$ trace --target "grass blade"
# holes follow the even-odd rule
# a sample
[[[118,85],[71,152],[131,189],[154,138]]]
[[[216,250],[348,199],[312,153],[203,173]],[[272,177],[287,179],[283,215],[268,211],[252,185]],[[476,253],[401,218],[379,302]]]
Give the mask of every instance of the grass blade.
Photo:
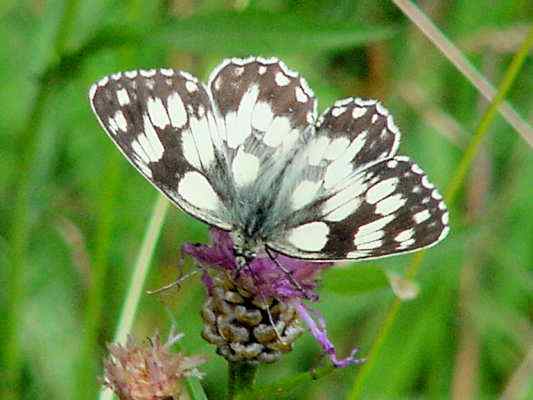
[[[433,23],[415,4],[408,0],[392,0],[426,36],[442,53],[471,83],[488,101],[493,101],[497,94],[495,89],[461,52]],[[533,128],[523,119],[518,114],[508,102],[498,102],[498,110],[502,116],[522,137],[532,148],[533,146]]]
[[[137,257],[129,288],[124,302],[116,332],[114,337],[113,342],[118,343],[124,343],[132,327],[150,265],[151,260],[160,234],[168,207],[168,201],[162,196],[158,196],[153,208],[152,214],[145,232],[142,244]],[[107,390],[102,390],[99,397],[100,400],[110,400],[113,396],[111,391]]]

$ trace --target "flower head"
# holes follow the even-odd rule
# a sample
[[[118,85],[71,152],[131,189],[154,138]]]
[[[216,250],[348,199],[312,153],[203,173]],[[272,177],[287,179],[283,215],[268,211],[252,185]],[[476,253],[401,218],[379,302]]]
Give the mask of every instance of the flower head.
[[[183,335],[172,335],[166,343],[162,344],[160,338],[157,334],[144,344],[138,344],[133,337],[129,336],[126,345],[116,344],[110,344],[108,348],[110,353],[104,362],[104,385],[113,390],[120,400],[158,400],[181,399],[182,387],[181,381],[184,377],[193,376],[200,376],[197,366],[205,361],[205,357],[187,357],[179,353],[170,352],[171,347]]]
[[[212,241],[212,245],[200,245],[187,244],[183,246],[183,252],[191,256],[206,269],[203,276],[203,281],[207,288],[209,296],[202,313],[205,324],[203,335],[206,340],[217,346],[217,351],[231,361],[270,362],[277,360],[281,353],[292,350],[292,344],[301,333],[299,321],[303,321],[328,355],[335,366],[342,367],[359,362],[354,356],[355,352],[346,359],[337,359],[335,347],[327,337],[324,320],[320,317],[315,321],[307,306],[303,305],[304,300],[318,301],[319,296],[316,291],[318,276],[323,269],[330,267],[333,263],[309,261],[291,258],[281,254],[275,254],[275,261],[266,255],[256,257],[245,267],[238,271],[232,239],[228,233],[214,227],[210,232]],[[269,331],[268,335],[261,335],[265,331]]]

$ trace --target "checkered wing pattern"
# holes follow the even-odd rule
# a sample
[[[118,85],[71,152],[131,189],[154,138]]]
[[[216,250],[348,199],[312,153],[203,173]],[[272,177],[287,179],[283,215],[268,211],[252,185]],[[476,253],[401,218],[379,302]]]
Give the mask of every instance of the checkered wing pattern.
[[[285,218],[279,231],[283,234],[268,244],[273,249],[295,257],[326,260],[378,258],[432,246],[444,238],[448,232],[448,212],[441,196],[422,169],[406,157],[395,156],[400,140],[400,133],[388,111],[375,100],[347,99],[338,102],[321,116],[317,125],[317,132],[304,154],[305,162],[301,178],[291,192],[290,203],[295,210]]]
[[[209,88],[211,92],[215,111],[220,127],[227,163],[227,169],[232,175],[238,195],[243,194],[251,188],[257,189],[268,181],[267,175],[273,178],[285,168],[294,149],[303,144],[313,132],[312,125],[315,119],[316,100],[304,79],[286,67],[284,63],[275,58],[252,57],[245,59],[228,59],[213,71],[209,80]]]
[[[136,169],[173,202],[187,212],[205,222],[226,229],[231,228],[226,216],[224,201],[227,194],[222,188],[223,176],[218,176],[222,172],[219,149],[221,145],[209,95],[203,85],[195,78],[186,73],[170,69],[137,70],[119,73],[103,78],[92,86],[89,93],[90,101],[94,112],[112,140]]]

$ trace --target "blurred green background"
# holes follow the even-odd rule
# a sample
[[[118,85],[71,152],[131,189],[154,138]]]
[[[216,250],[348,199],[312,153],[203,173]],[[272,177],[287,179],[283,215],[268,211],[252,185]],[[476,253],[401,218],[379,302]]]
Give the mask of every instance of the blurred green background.
[[[318,0],[314,1],[248,0],[82,1],[4,0],[0,5],[0,345],[0,399],[95,399],[106,342],[112,340],[130,278],[157,193],[119,153],[98,125],[86,99],[89,84],[105,75],[121,70],[167,66],[186,70],[203,79],[225,57],[255,55],[278,56],[307,79],[323,110],[336,99],[351,96],[380,98],[394,115],[404,137],[399,151],[415,159],[428,173],[434,183],[444,191],[456,169],[464,149],[487,105],[479,94],[391,1]],[[337,370],[310,384],[295,388],[292,399],[349,399],[356,379],[361,387],[358,398],[381,399],[409,398],[506,399],[533,399],[533,154],[527,143],[500,117],[496,117],[451,211],[452,232],[445,242],[428,251],[415,282],[420,290],[417,299],[403,302],[394,324],[364,378],[360,366]],[[385,313],[395,296],[386,277],[393,273],[402,274],[413,259],[410,255],[344,266],[323,276],[319,308],[327,320],[330,336],[343,356],[355,345],[366,357],[384,322]],[[533,19],[531,1],[419,1],[420,6],[491,82],[498,83]],[[204,296],[202,285],[193,278],[180,290],[142,298],[133,331],[139,339],[159,331],[165,335],[173,321],[187,335],[181,343],[184,352],[210,355],[202,384],[210,399],[224,398],[227,366],[200,337],[200,309]],[[173,208],[167,215],[145,287],[156,288],[175,279],[181,243],[207,240],[207,227]],[[307,333],[281,362],[260,368],[258,383],[267,384],[326,364],[315,341]],[[533,120],[533,64],[530,55],[507,98],[526,120]]]

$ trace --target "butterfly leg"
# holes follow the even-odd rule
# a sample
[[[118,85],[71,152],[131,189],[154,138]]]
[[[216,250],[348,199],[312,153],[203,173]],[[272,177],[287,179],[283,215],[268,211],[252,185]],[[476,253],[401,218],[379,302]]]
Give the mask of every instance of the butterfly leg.
[[[270,259],[274,262],[279,269],[285,274],[287,278],[296,289],[301,292],[304,298],[307,299],[311,299],[311,298],[300,284],[293,276],[291,271],[287,270],[277,259],[277,258],[271,251],[271,250],[266,247],[265,246],[265,250]]]

